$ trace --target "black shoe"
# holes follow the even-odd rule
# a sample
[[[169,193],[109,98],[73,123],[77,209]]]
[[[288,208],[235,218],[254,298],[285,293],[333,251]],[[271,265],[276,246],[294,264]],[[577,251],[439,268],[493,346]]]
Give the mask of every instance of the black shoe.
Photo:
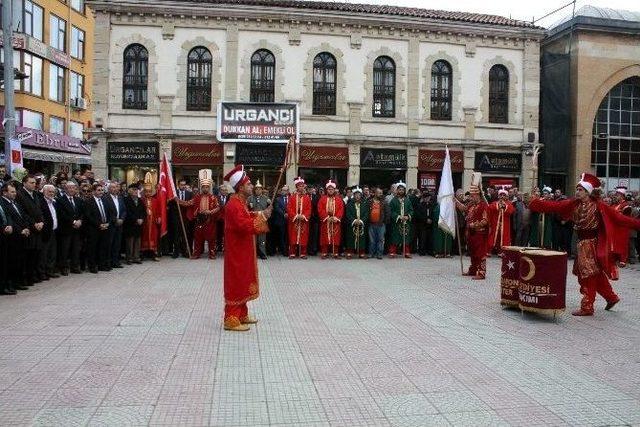
[[[81,270],[78,268],[73,268],[75,269],[71,269],[70,272],[74,274],[82,274],[82,270]]]
[[[69,270],[63,270],[62,272],[61,270],[61,275],[64,276],[69,276]]]
[[[112,268],[110,267],[103,267],[98,269],[100,270],[98,271],[102,271],[107,272],[112,270]]]
[[[115,264],[117,265],[112,265],[112,268],[122,268],[124,267],[120,264]]]
[[[48,274],[48,277],[51,278],[59,278],[60,276],[60,275],[56,273],[51,273],[53,274]]]
[[[26,286],[19,286],[15,287],[15,290],[26,290],[30,289]]]
[[[260,259],[262,260],[266,260],[267,258],[268,257],[264,255],[260,255]]]
[[[98,274],[98,269],[96,268],[90,268],[89,271],[90,272],[94,274]]]
[[[15,295],[18,293],[14,290],[6,289],[8,290],[0,290],[0,295]]]
[[[177,259],[179,256],[180,255],[175,253],[171,255],[172,260],[173,259]]]

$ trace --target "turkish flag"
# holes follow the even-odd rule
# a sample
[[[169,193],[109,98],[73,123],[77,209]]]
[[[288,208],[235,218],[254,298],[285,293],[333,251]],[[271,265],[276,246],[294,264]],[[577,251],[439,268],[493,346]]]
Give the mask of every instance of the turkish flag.
[[[168,231],[167,202],[176,198],[177,196],[170,165],[166,155],[166,153],[164,153],[160,166],[159,185],[157,195],[159,203],[161,223],[161,236],[165,236]]]

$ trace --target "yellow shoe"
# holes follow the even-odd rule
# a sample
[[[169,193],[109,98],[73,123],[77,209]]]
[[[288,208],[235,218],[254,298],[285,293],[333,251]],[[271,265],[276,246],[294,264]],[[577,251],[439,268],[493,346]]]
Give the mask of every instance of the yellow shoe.
[[[251,329],[248,325],[241,323],[239,319],[236,317],[230,317],[224,320],[224,329],[230,331],[234,331],[243,332],[248,331]]]
[[[247,324],[254,324],[258,323],[258,320],[255,318],[249,315],[241,319],[240,320],[241,323],[246,325]]]

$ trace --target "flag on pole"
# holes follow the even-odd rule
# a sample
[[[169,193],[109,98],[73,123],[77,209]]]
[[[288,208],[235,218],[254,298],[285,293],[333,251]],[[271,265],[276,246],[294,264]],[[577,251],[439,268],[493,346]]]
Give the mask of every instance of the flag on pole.
[[[161,225],[161,237],[166,235],[168,231],[167,202],[176,198],[177,196],[170,165],[165,152],[164,152],[160,167],[160,172],[158,184],[158,196],[160,209]]]
[[[446,154],[438,193],[439,213],[438,225],[440,229],[449,234],[455,239],[456,234],[456,213],[454,196],[455,198],[455,192],[453,182],[450,156],[448,148],[446,146]]]
[[[20,140],[17,138],[10,138],[10,159],[5,159],[5,163],[7,166],[7,173],[11,174],[13,171],[23,167],[23,154]]]

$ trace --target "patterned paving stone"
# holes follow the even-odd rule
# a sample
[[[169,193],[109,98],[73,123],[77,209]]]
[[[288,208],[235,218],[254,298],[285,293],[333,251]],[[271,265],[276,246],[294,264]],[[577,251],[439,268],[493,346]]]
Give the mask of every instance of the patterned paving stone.
[[[261,322],[245,335],[222,331],[222,261],[164,260],[90,277],[85,275],[53,280],[12,297],[0,297],[0,425],[120,426],[124,425],[193,426],[483,426],[640,425],[640,377],[638,353],[640,346],[640,268],[624,269],[617,287],[624,301],[612,312],[603,312],[601,300],[594,318],[574,318],[567,314],[556,320],[503,309],[498,305],[498,259],[489,259],[489,278],[483,284],[460,278],[458,260],[422,258],[403,260],[323,262],[317,259],[293,262],[277,257],[261,263],[261,299],[249,306]],[[567,307],[578,306],[577,282],[569,277]]]

